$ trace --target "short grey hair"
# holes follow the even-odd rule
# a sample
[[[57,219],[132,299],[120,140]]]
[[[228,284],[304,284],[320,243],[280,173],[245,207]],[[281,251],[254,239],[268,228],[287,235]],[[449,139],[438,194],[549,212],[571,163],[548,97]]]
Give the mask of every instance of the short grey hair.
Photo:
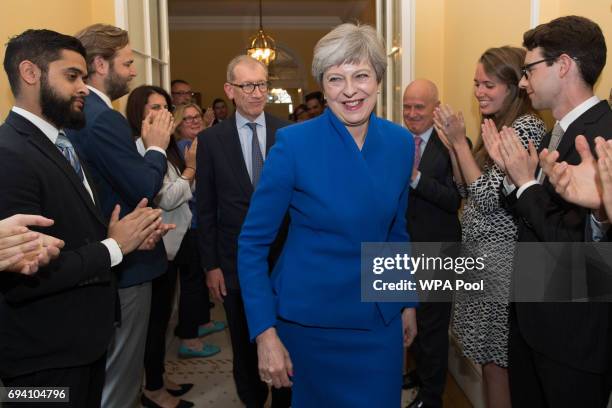
[[[315,47],[312,66],[312,73],[315,79],[321,84],[324,72],[331,67],[347,63],[353,64],[363,61],[369,62],[375,70],[377,82],[381,82],[387,67],[387,58],[385,50],[384,42],[372,26],[358,24],[346,23],[338,26],[319,40]]]
[[[268,69],[266,65],[262,62],[251,57],[247,55],[238,55],[232,59],[229,63],[227,67],[226,78],[227,82],[232,83],[235,79],[235,75],[234,71],[236,66],[240,64],[248,64],[254,66],[259,65],[265,70],[266,78],[268,77]]]

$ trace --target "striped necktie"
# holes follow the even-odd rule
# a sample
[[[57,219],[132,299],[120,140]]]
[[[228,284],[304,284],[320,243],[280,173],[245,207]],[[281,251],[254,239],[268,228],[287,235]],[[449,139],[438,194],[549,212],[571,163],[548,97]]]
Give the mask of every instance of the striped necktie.
[[[84,174],[80,162],[72,144],[65,134],[63,130],[60,130],[56,141],[56,145],[61,152],[68,161],[74,170],[81,181],[84,182]]]
[[[256,188],[259,181],[264,161],[260,146],[256,128],[258,124],[254,123],[247,123],[247,125],[252,131],[252,141],[251,145],[252,149],[252,170],[251,174],[252,178],[252,184],[254,189]]]
[[[415,154],[413,168],[417,170],[419,166],[421,157],[421,147],[420,147],[423,140],[420,136],[414,136],[415,148]]]

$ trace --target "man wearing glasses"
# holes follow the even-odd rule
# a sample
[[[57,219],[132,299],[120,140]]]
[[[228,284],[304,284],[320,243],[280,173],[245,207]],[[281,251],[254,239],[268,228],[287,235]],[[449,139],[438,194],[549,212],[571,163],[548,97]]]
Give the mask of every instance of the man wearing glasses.
[[[267,153],[274,142],[276,131],[288,123],[263,112],[268,96],[268,71],[264,64],[246,55],[236,56],[227,66],[227,82],[223,85],[226,96],[235,103],[236,113],[226,120],[198,134],[197,161],[197,175],[198,185],[196,195],[198,214],[199,249],[208,287],[213,297],[223,303],[230,331],[233,354],[233,373],[239,399],[248,407],[263,407],[268,395],[268,386],[259,379],[257,349],[250,340],[237,273],[237,248],[238,236],[247,213],[251,197],[257,186]],[[272,408],[290,407],[290,389],[272,389]],[[280,232],[269,258],[272,263],[279,255],[284,233]]]
[[[611,368],[612,316],[609,303],[515,303],[511,309],[510,324],[509,367],[512,404],[518,407],[605,407],[610,393],[609,377]],[[574,143],[577,135],[584,135],[592,148],[596,136],[612,139],[612,112],[608,104],[594,96],[593,87],[605,64],[606,56],[605,39],[599,26],[586,18],[567,15],[525,32],[523,44],[527,50],[522,78],[519,85],[529,96],[535,109],[550,109],[556,123],[553,130],[544,137],[540,149],[546,148],[559,156],[558,160],[575,166],[581,160]],[[591,238],[586,233],[588,224],[605,233],[609,222],[588,209],[565,201],[556,192],[549,179],[536,175],[537,158],[535,152],[528,154],[509,135],[503,134],[500,152],[505,164],[507,177],[504,181],[504,192],[509,209],[518,217],[520,242],[582,242]],[[519,266],[523,257],[519,254],[515,258],[515,274],[544,274],[542,270],[527,266],[523,272]]]
[[[191,88],[191,85],[187,81],[180,79],[176,79],[171,82],[171,93],[173,104],[176,106],[183,105],[191,102],[194,95],[194,93]]]

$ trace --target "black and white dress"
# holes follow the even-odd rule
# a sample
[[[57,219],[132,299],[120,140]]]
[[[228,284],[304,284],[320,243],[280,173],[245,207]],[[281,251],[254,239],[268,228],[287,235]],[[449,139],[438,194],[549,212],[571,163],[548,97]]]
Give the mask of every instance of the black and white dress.
[[[514,249],[517,238],[517,226],[510,213],[501,207],[500,187],[505,174],[495,163],[484,167],[482,175],[469,185],[458,185],[459,191],[466,200],[462,221],[462,239],[465,251],[470,252],[469,256],[484,256],[485,269],[476,272],[467,280],[484,280],[485,291],[476,295],[465,292],[457,292],[454,305],[452,329],[465,355],[476,363],[481,364],[492,362],[502,367],[507,367],[509,295]],[[527,147],[529,139],[537,149],[545,132],[544,121],[533,115],[523,115],[515,120],[512,125],[518,134],[523,146]]]

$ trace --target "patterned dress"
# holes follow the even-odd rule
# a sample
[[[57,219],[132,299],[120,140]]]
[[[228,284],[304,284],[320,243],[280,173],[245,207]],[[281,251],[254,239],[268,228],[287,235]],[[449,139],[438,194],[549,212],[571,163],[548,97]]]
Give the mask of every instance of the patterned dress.
[[[509,298],[510,283],[515,243],[517,239],[517,226],[511,215],[501,206],[500,189],[505,174],[495,163],[484,167],[482,175],[469,185],[457,185],[463,197],[467,199],[462,218],[462,238],[465,255],[476,257],[485,256],[485,268],[464,280],[477,280],[484,279],[484,293],[475,296],[470,292],[457,292],[454,305],[452,329],[465,355],[476,363],[481,364],[492,362],[502,367],[507,367]],[[512,125],[526,148],[530,139],[537,149],[546,129],[542,120],[532,115],[523,115],[515,120]]]

